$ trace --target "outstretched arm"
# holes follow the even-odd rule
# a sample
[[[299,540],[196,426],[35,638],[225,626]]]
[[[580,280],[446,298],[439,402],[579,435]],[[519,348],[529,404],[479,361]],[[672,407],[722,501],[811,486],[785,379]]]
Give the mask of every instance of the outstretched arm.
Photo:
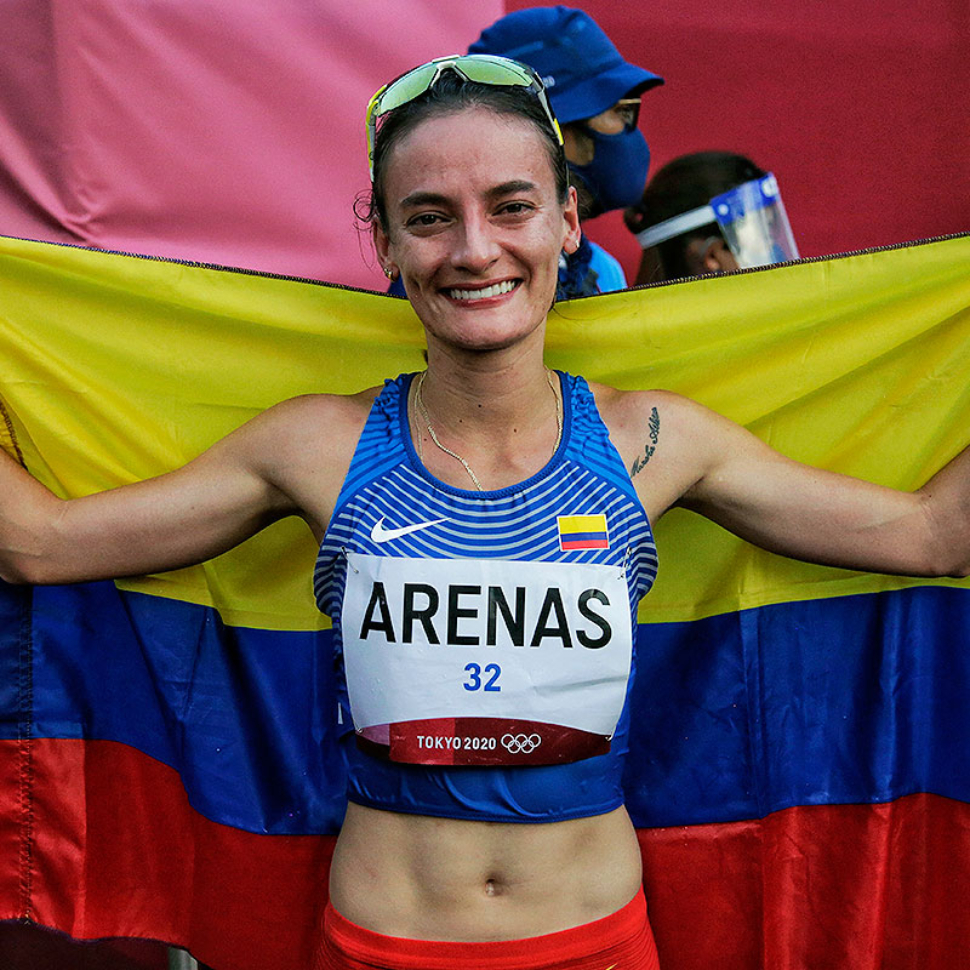
[[[317,397],[284,402],[250,421],[179,470],[146,481],[71,500],[60,500],[5,454],[0,453],[0,576],[8,582],[63,583],[157,572],[197,563],[228,550],[278,518],[300,512],[319,534],[327,512],[327,495],[338,485],[343,439],[353,435],[347,404]],[[327,463],[320,443],[325,439],[335,460]]]
[[[660,422],[654,452],[640,442],[628,465],[649,510],[657,514],[675,504],[701,513],[741,537],[772,552],[812,562],[860,570],[918,576],[970,576],[970,451],[965,450],[916,492],[901,491],[802,464],[781,455],[745,429],[699,405],[676,395],[653,392],[636,397],[641,440],[650,434],[649,416]],[[658,507],[655,495],[663,496]]]
[[[747,540],[773,552],[808,561],[866,571],[923,576],[970,576],[970,453],[965,451],[917,492],[905,492],[807,466],[781,456],[748,432],[726,422],[715,431],[711,426],[709,462],[700,478],[684,494],[679,503],[707,516]]]

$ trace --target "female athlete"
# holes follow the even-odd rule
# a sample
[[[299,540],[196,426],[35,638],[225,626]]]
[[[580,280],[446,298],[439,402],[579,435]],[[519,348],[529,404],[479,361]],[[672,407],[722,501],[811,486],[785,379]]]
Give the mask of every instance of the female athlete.
[[[333,619],[355,727],[348,745],[349,805],[331,869],[331,896],[317,959],[317,967],[642,969],[658,965],[642,894],[639,845],[622,801],[620,778],[627,738],[635,608],[657,571],[651,525],[676,504],[707,516],[740,536],[776,553],[848,568],[925,576],[970,574],[970,455],[965,451],[915,493],[900,492],[797,464],[724,418],[668,391],[622,392],[546,369],[542,345],[561,255],[580,244],[576,193],[568,184],[561,137],[537,76],[517,62],[480,55],[440,59],[415,69],[379,91],[368,110],[373,235],[384,272],[401,279],[427,335],[427,370],[351,396],[307,395],[272,407],[176,472],[96,495],[62,502],[10,460],[0,462],[0,576],[16,583],[64,583],[175,569],[218,555],[282,516],[301,515],[322,545],[314,579],[319,604]]]

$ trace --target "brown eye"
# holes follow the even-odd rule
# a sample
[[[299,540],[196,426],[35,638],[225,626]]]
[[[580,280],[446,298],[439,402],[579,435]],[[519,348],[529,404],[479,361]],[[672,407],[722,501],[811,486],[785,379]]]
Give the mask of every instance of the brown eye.
[[[620,100],[613,109],[616,114],[627,130],[632,130],[637,124],[641,103],[640,98],[629,98]]]
[[[407,226],[414,228],[431,228],[443,221],[443,217],[439,214],[435,213],[421,213],[408,220]]]

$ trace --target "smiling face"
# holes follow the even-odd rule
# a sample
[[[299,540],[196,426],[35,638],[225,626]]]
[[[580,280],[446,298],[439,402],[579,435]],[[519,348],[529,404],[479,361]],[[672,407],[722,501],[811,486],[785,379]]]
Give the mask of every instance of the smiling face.
[[[571,188],[565,206],[557,200],[555,173],[541,134],[529,120],[480,108],[442,114],[424,120],[395,146],[388,159],[383,189],[387,228],[375,227],[375,243],[383,266],[399,271],[409,298],[426,329],[430,347],[436,341],[468,350],[498,350],[540,333],[556,291],[560,251],[574,252],[580,239],[575,194]]]

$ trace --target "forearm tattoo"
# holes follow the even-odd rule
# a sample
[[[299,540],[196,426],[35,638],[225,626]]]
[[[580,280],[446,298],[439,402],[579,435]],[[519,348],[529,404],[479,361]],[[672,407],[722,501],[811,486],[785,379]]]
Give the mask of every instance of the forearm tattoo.
[[[648,440],[645,444],[643,454],[635,460],[630,470],[631,478],[637,475],[649,462],[656,450],[659,441],[660,427],[660,419],[658,409],[653,406],[648,423],[649,432]]]

